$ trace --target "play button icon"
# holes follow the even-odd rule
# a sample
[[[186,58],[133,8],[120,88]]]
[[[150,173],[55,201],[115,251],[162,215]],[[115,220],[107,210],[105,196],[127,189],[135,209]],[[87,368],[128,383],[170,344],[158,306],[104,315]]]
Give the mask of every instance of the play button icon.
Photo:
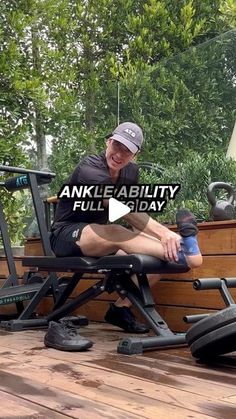
[[[109,222],[113,222],[124,216],[130,212],[131,210],[128,206],[120,202],[114,198],[110,198],[109,200],[108,213]]]

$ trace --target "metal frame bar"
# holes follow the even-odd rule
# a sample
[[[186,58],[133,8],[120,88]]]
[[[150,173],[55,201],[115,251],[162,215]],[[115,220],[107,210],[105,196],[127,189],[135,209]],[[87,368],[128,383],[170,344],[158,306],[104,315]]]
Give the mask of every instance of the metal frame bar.
[[[106,279],[103,279],[98,282],[94,285],[90,287],[79,295],[79,296],[75,298],[71,301],[65,304],[57,309],[52,311],[47,317],[48,322],[52,320],[57,320],[69,314],[76,309],[85,304],[92,299],[93,299],[104,292],[106,288],[105,281],[106,283]]]
[[[54,176],[55,178],[55,173],[50,172],[42,171],[35,170],[22,168],[18,167],[14,167],[6,165],[0,165],[0,172],[16,173],[23,174],[32,174],[39,175],[43,177],[47,177],[49,176],[53,178]]]
[[[1,202],[0,203],[0,225],[1,235],[3,243],[9,274],[8,278],[5,280],[1,288],[2,289],[6,288],[10,286],[18,286],[19,284],[16,269],[12,250],[9,236],[8,231],[7,225],[4,214],[3,209]],[[16,308],[18,315],[23,312],[24,308],[23,302],[16,302]],[[10,314],[10,317],[14,317],[16,315],[14,314]]]
[[[48,233],[48,231],[46,227],[46,223],[44,210],[43,203],[40,197],[37,183],[36,176],[37,175],[29,173],[28,175],[30,187],[31,192],[35,211],[36,216],[38,224],[40,235],[42,242],[44,253],[45,256],[49,256],[53,255],[50,244]]]
[[[7,225],[4,214],[3,209],[1,202],[0,203],[0,225],[1,235],[3,243],[9,273],[8,277],[4,283],[1,288],[4,288],[10,286],[19,285],[13,254],[9,237]]]
[[[29,186],[32,196],[33,203],[37,220],[42,241],[43,248],[45,256],[51,256],[52,254],[48,233],[45,220],[43,204],[39,194],[37,180],[36,176],[38,175],[48,177],[55,177],[53,173],[42,172],[14,167],[0,165],[0,171],[15,173],[27,174]],[[54,301],[55,303],[60,294],[57,276],[55,272],[51,272],[38,291],[36,291],[25,310],[22,302],[17,302],[16,305],[19,316],[17,320],[16,319],[8,321],[8,327],[11,330],[19,330],[21,321],[23,322],[30,317],[41,300],[50,290],[53,296]],[[17,279],[17,275],[16,270],[6,223],[1,202],[0,205],[0,223],[3,241],[9,272],[9,277],[2,287],[6,288],[12,285],[11,293],[14,297],[14,286],[19,286]],[[1,324],[2,325],[7,322],[2,321]],[[5,186],[4,185],[1,181],[1,186]]]

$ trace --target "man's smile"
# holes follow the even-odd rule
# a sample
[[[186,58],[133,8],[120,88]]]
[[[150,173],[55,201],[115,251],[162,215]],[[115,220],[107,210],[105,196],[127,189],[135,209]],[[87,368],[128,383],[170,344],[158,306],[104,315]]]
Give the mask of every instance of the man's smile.
[[[118,165],[122,164],[122,161],[117,160],[113,157],[112,156],[112,161],[114,161],[114,163]]]

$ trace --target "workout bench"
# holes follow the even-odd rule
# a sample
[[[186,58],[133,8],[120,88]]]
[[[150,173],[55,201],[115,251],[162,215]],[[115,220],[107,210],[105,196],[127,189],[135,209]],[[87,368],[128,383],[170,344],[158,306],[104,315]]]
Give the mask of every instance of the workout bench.
[[[118,346],[118,352],[126,354],[133,354],[142,353],[144,349],[155,348],[166,346],[185,344],[185,334],[175,334],[171,331],[166,323],[155,309],[155,303],[152,296],[147,277],[147,273],[157,273],[164,274],[188,272],[189,268],[185,265],[175,263],[165,262],[155,257],[139,254],[133,254],[121,256],[105,256],[100,258],[82,257],[68,257],[58,258],[51,256],[25,257],[22,262],[23,266],[27,266],[41,271],[54,272],[74,272],[70,280],[54,306],[53,311],[47,316],[46,321],[57,320],[69,314],[79,307],[106,291],[106,292],[111,293],[115,291],[122,297],[128,297],[132,303],[144,318],[155,334],[156,335],[151,337],[135,338],[131,337],[122,339]],[[68,302],[67,301],[80,280],[85,273],[104,273],[105,277],[89,288],[72,300]],[[40,325],[40,319],[23,321],[26,325],[33,326]],[[131,278],[134,273],[137,278],[139,286],[135,285]],[[45,318],[41,324],[45,325]]]

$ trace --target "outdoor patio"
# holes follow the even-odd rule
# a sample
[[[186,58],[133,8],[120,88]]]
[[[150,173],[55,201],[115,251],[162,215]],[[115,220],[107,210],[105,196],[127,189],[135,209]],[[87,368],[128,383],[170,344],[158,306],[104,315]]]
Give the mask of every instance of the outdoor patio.
[[[188,348],[181,348],[146,352],[142,355],[129,356],[117,354],[116,349],[119,339],[126,335],[114,327],[100,323],[92,323],[87,327],[81,329],[81,334],[95,341],[93,348],[87,352],[71,353],[45,348],[43,341],[45,330],[33,330],[13,333],[1,330],[1,348],[0,352],[1,368],[0,393],[1,403],[0,417],[5,419],[20,418],[77,418],[81,419],[112,418],[120,419],[133,418],[204,418],[210,417],[231,419],[236,417],[236,355],[222,357],[221,362],[210,366],[202,365],[193,359]]]
[[[202,1],[187,0],[173,2],[165,0],[129,1],[91,1],[65,0],[17,1],[1,0],[0,58],[1,88],[0,123],[0,419],[58,419],[63,418],[104,419],[196,419],[203,418],[236,419],[236,99],[236,9],[234,0]],[[144,344],[173,344],[170,348],[150,350],[140,355],[117,354],[117,344],[128,335],[105,316],[109,306],[120,298],[129,298],[136,319],[149,326],[156,339],[145,340]],[[87,352],[67,352],[44,347],[47,322],[67,315],[81,315],[89,319],[89,325],[81,328],[81,335],[95,342]],[[173,346],[186,341],[184,333],[203,316],[195,338],[205,357],[209,342],[212,350],[225,352],[230,341],[235,352],[218,357],[207,364],[194,358],[189,348]],[[149,274],[160,274],[160,279],[149,289]],[[117,222],[125,228],[114,228],[101,225]],[[112,256],[119,248],[129,255]],[[180,238],[169,230],[182,236],[179,261],[176,254],[180,246]],[[80,257],[75,243],[79,244],[84,257]],[[185,211],[179,212],[181,208],[189,209],[195,218]],[[82,232],[81,224],[92,226]],[[134,273],[139,287],[132,283]],[[25,330],[29,323],[35,330]],[[122,347],[127,350],[127,340]]]

